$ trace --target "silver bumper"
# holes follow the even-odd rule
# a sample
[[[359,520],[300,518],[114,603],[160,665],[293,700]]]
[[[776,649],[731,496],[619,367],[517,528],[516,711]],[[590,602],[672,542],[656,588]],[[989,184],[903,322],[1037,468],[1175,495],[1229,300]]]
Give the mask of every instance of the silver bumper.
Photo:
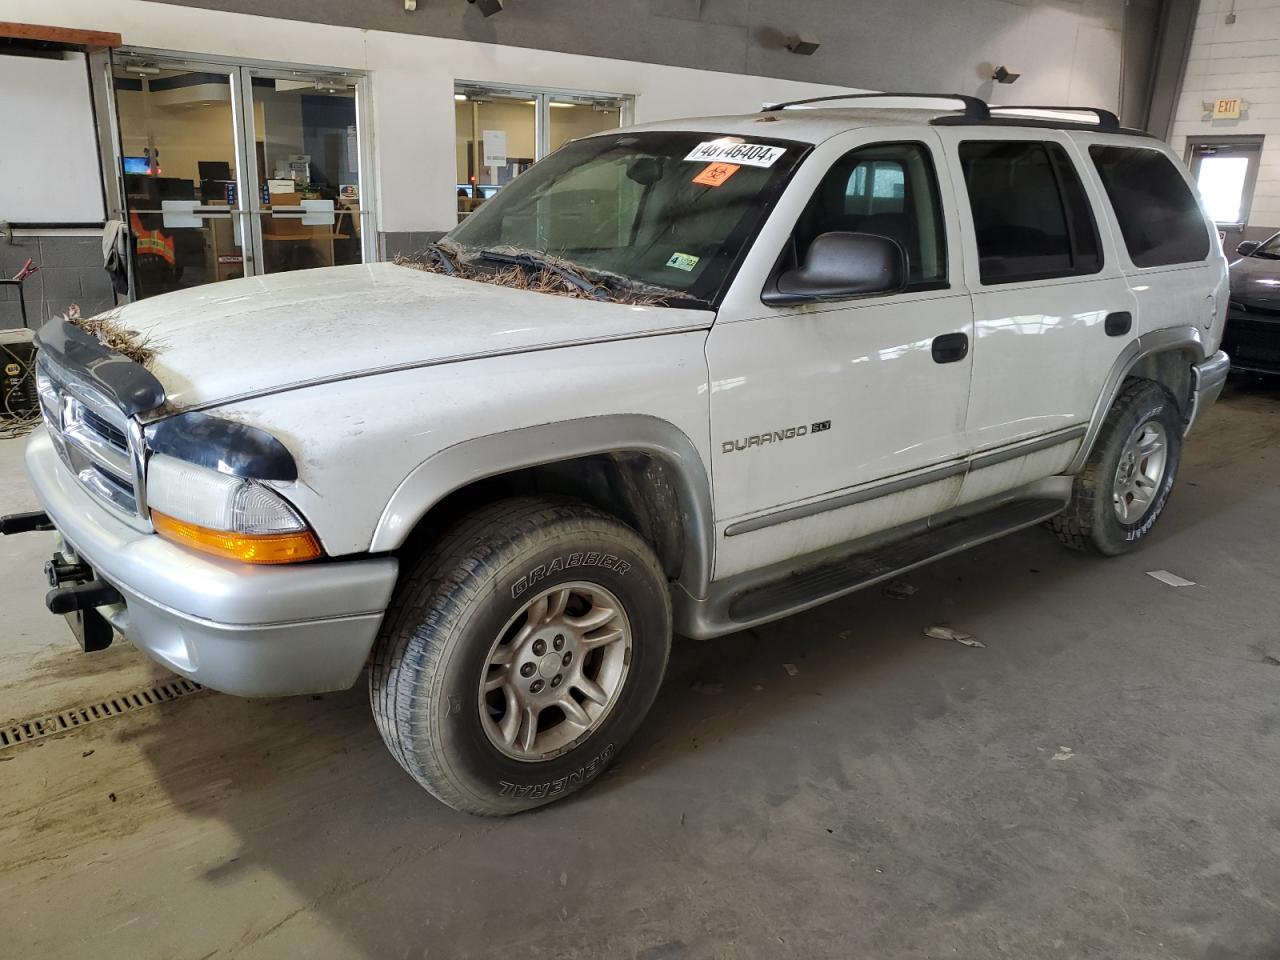
[[[1190,408],[1184,433],[1189,432],[1196,421],[1218,398],[1226,381],[1230,366],[1229,356],[1223,351],[1219,350],[1203,362],[1192,366],[1192,384]]]
[[[196,554],[148,533],[139,532],[114,517],[75,480],[57,456],[45,429],[38,429],[26,446],[26,465],[35,493],[67,545],[125,597],[125,603],[100,609],[114,627],[132,643],[175,672],[217,690],[241,696],[274,696],[346,689],[356,681],[370,650],[396,581],[398,563],[392,558],[273,567],[242,565]]]

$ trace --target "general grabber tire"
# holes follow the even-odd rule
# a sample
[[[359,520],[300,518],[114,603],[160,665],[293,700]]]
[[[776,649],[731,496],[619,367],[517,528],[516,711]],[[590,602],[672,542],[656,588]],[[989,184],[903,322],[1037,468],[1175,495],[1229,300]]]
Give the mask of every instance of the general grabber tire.
[[[1061,541],[1074,549],[1114,556],[1129,551],[1148,534],[1164,510],[1176,476],[1181,454],[1182,422],[1175,401],[1160,385],[1148,380],[1131,380],[1122,390],[1107,415],[1084,470],[1074,480],[1071,500],[1066,510],[1049,523]]]
[[[587,785],[608,765],[642,722],[660,687],[671,643],[671,612],[666,580],[655,554],[633,530],[610,515],[578,501],[523,498],[498,502],[463,519],[417,562],[399,588],[377,644],[369,679],[374,718],[387,746],[406,771],[438,799],[457,810],[484,815],[513,814],[557,800]]]

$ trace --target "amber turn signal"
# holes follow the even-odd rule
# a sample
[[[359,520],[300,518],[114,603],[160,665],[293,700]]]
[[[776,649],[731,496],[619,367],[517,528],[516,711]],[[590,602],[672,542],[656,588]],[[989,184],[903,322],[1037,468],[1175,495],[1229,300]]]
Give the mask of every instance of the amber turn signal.
[[[310,531],[288,533],[251,535],[215,530],[177,519],[153,510],[151,516],[156,532],[170,541],[216,556],[252,564],[280,564],[300,562],[314,559],[322,555],[322,550],[314,534]]]

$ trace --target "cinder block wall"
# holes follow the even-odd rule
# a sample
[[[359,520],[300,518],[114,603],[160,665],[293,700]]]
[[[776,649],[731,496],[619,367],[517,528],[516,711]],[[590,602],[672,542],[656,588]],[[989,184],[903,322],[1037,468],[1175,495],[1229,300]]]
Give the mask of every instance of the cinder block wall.
[[[1246,230],[1242,239],[1264,239],[1280,229],[1280,0],[1201,0],[1170,142],[1176,150],[1184,153],[1188,136],[1264,135],[1262,155]],[[1203,105],[1218,98],[1240,98],[1245,106],[1238,120],[1212,120]],[[1234,8],[1234,23],[1225,22]]]
[[[58,234],[20,235],[16,237],[0,236],[0,276],[11,277],[18,271],[26,259],[31,258],[41,270],[27,279],[23,288],[26,304],[28,325],[35,328],[52,316],[64,314],[72,304],[78,304],[84,314],[89,315],[109,308],[116,302],[108,275],[102,265],[101,240],[99,236],[74,236]],[[11,285],[0,286],[0,328],[18,327],[22,325],[18,293]]]

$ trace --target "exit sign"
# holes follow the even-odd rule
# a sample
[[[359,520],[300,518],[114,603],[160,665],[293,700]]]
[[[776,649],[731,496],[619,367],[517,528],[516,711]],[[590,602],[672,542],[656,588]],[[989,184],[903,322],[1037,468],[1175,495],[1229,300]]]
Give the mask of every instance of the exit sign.
[[[1213,119],[1239,119],[1241,114],[1241,102],[1239,98],[1219,98],[1214,101],[1213,106],[1212,115]]]

